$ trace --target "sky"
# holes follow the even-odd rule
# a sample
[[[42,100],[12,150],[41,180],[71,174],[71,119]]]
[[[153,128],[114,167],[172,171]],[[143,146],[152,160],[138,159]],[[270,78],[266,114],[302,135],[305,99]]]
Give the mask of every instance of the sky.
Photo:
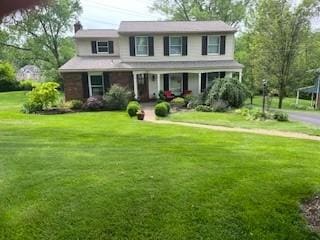
[[[79,19],[83,25],[84,29],[106,29],[110,28],[113,29],[117,29],[120,22],[126,20],[132,20],[130,21],[138,20],[164,20],[165,17],[156,12],[152,12],[149,8],[152,4],[153,0],[80,0],[83,8],[83,12]],[[319,17],[312,20],[313,29],[320,29],[320,19]],[[301,0],[292,0],[293,7],[302,1]]]
[[[163,17],[157,13],[150,11],[149,6],[153,5],[152,4],[152,0],[80,0],[83,8],[83,12],[80,18],[82,24],[85,29],[113,28],[117,28],[120,22],[126,20],[156,20],[163,19]]]

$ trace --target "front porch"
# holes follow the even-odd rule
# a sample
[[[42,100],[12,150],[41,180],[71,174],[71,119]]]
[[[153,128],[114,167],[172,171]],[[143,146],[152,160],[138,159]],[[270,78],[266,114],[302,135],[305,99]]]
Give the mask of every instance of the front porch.
[[[191,71],[184,70],[180,71],[163,71],[151,72],[133,71],[134,95],[140,100],[144,102],[151,100],[157,99],[160,91],[168,92],[169,91],[175,96],[180,96],[188,94],[197,95],[201,93],[206,89],[211,86],[215,79],[220,78],[228,78],[233,77],[238,78],[241,83],[242,79],[242,70],[237,69],[231,70],[222,69],[220,70],[213,70]]]

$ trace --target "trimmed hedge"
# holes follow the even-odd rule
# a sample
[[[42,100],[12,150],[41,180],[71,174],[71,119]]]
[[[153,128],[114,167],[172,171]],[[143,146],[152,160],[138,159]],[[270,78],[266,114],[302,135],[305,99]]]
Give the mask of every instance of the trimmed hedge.
[[[167,116],[169,112],[168,113],[168,108],[166,104],[164,103],[160,103],[156,105],[155,108],[155,112],[156,116],[161,117],[165,117]]]
[[[130,117],[132,117],[136,116],[138,111],[141,109],[141,105],[136,101],[131,101],[127,106],[127,112]]]

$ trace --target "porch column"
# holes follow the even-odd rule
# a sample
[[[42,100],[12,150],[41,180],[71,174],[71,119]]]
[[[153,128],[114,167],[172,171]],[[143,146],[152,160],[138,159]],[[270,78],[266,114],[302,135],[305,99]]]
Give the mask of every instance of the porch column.
[[[200,71],[198,74],[198,93],[201,94],[201,75],[202,75]]]
[[[134,90],[135,98],[138,98],[138,87],[137,78],[137,74],[135,73],[133,73],[134,86]]]
[[[239,81],[241,84],[242,80],[242,71],[243,70],[239,71]]]
[[[157,90],[158,90],[157,94],[159,94],[161,88],[160,83],[160,74],[157,74]]]

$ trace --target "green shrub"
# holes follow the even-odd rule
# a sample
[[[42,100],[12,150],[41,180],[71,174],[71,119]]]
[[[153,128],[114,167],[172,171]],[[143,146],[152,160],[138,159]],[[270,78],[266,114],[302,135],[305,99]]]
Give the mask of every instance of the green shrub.
[[[19,84],[15,79],[15,71],[13,67],[10,63],[0,61],[0,92],[11,91],[19,90]]]
[[[57,89],[60,85],[54,82],[46,82],[48,83],[43,83],[34,88],[31,92],[27,94],[28,98],[27,102],[25,105],[31,108],[41,108],[41,110],[47,109],[49,107],[55,104],[59,98],[59,93]]]
[[[162,90],[160,90],[158,96],[159,96],[159,100],[165,101],[163,100],[165,100],[164,91]]]
[[[243,105],[246,99],[247,95],[247,91],[245,86],[241,83],[240,83],[238,79],[228,78],[224,78],[226,79],[217,79],[209,91],[208,96],[207,94],[206,104],[209,105],[213,106],[214,102],[220,100],[224,101],[231,107],[239,108]]]
[[[273,114],[273,118],[278,121],[288,121],[288,114],[284,112],[278,111],[277,111]]]
[[[71,100],[70,103],[70,109],[74,110],[78,110],[82,109],[83,103],[81,100]]]
[[[156,116],[162,117],[166,117],[168,114],[168,109],[166,104],[164,103],[160,103],[156,105],[155,108],[155,112]]]
[[[42,105],[38,103],[34,102],[29,102],[29,101],[25,103],[24,103],[21,110],[22,112],[28,114],[35,113],[39,112],[43,110],[42,107]]]
[[[30,91],[34,88],[39,85],[39,83],[35,81],[31,80],[24,80],[19,82],[19,86],[20,90],[29,91]]]
[[[112,85],[109,91],[109,92],[106,93],[105,97],[106,105],[106,109],[109,110],[125,110],[128,104],[130,97],[132,97],[132,93],[125,88],[119,85],[115,84],[113,85]]]
[[[174,98],[171,102],[171,105],[175,107],[180,108],[184,107],[186,103],[185,102],[184,98],[180,97],[176,97],[178,98]]]
[[[214,102],[212,106],[212,110],[215,112],[226,112],[228,109],[228,105],[225,101],[219,100],[215,102]]]
[[[167,108],[168,113],[170,113],[171,109],[171,107],[170,103],[169,103],[165,101],[162,103],[165,104]]]
[[[202,105],[198,105],[195,109],[196,111],[201,112],[212,112],[212,108],[210,106]]]
[[[133,101],[129,102],[129,103],[127,107],[127,112],[130,117],[133,117],[137,115],[137,113],[141,108],[140,104],[136,101]]]

